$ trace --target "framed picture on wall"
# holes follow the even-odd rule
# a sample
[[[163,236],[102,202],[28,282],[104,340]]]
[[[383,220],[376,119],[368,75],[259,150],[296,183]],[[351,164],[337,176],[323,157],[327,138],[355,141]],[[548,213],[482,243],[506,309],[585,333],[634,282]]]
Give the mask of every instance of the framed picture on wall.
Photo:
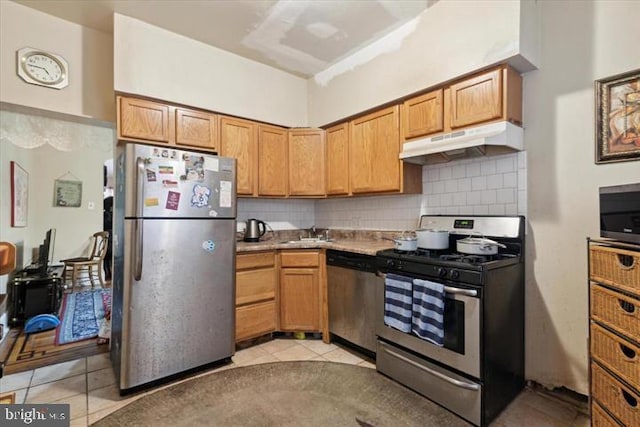
[[[80,207],[82,199],[82,181],[56,179],[54,185],[54,207]]]
[[[28,173],[14,161],[10,161],[11,188],[11,227],[27,227],[28,209]]]
[[[604,163],[635,160],[640,159],[640,69],[595,81],[596,105],[596,164]]]

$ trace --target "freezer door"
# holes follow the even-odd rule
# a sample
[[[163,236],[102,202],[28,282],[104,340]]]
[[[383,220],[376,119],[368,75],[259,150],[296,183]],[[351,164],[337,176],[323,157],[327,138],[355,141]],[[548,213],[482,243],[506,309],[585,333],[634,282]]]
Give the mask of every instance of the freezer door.
[[[136,144],[126,144],[125,179],[125,217],[130,218],[140,217],[151,218],[200,218],[204,217],[219,218],[236,218],[236,187],[235,183],[236,165],[235,159],[165,147],[159,147]]]
[[[122,316],[119,347],[116,352],[119,356],[119,383],[121,391],[229,357],[234,353],[235,311],[235,220],[143,220],[142,266],[138,280],[134,279],[136,262],[135,245],[135,228],[141,220],[125,220],[126,243],[124,253],[124,281],[121,295],[113,298],[122,301],[122,309],[115,316]]]

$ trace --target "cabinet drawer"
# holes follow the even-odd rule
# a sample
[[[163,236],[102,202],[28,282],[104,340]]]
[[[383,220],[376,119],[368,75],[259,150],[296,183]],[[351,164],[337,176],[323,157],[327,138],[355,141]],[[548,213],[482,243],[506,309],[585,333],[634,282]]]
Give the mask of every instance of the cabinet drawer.
[[[619,424],[610,416],[596,403],[592,401],[591,424],[592,427],[619,427]]]
[[[257,268],[273,266],[275,265],[275,252],[259,252],[255,253],[238,254],[236,257],[236,270],[243,270],[253,268]]]
[[[640,341],[640,300],[633,298],[592,283],[590,287],[591,297],[591,318],[610,327],[620,333],[627,336],[636,341]]]
[[[619,420],[626,426],[640,426],[640,395],[633,390],[623,385],[606,372],[596,363],[591,363],[592,398],[608,410]]]
[[[640,348],[620,337],[604,329],[596,324],[591,324],[591,352],[592,358],[596,360],[634,387],[640,390]]]
[[[267,302],[240,307],[236,309],[236,341],[258,336],[275,331],[276,317],[276,310],[275,301]]]
[[[317,267],[319,264],[319,251],[287,251],[285,252],[281,252],[281,267]]]
[[[640,296],[640,253],[633,251],[617,248],[613,248],[602,246],[592,245],[590,248],[590,276],[591,280],[601,282],[635,294]]]
[[[236,305],[241,305],[275,298],[276,280],[276,273],[275,268],[267,268],[265,269],[260,269],[244,271],[240,271],[236,273]]]

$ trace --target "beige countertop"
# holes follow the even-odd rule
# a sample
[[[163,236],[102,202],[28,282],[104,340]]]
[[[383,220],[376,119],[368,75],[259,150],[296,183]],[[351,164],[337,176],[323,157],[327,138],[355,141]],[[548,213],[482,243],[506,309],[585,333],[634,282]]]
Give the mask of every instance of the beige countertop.
[[[284,241],[270,240],[253,243],[245,242],[237,242],[237,253],[241,253],[255,251],[289,249],[317,249],[322,248],[338,250],[369,255],[375,255],[379,250],[389,249],[394,247],[394,242],[389,240],[381,239],[333,239],[329,241]]]

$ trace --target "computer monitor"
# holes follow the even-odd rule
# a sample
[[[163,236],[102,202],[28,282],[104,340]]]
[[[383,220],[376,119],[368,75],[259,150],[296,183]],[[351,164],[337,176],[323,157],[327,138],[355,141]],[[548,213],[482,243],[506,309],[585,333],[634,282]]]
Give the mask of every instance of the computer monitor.
[[[42,273],[46,273],[49,265],[53,263],[54,250],[55,246],[55,240],[56,230],[54,228],[47,230],[43,243],[39,246],[38,257],[37,261],[28,269],[31,270],[36,270]]]

